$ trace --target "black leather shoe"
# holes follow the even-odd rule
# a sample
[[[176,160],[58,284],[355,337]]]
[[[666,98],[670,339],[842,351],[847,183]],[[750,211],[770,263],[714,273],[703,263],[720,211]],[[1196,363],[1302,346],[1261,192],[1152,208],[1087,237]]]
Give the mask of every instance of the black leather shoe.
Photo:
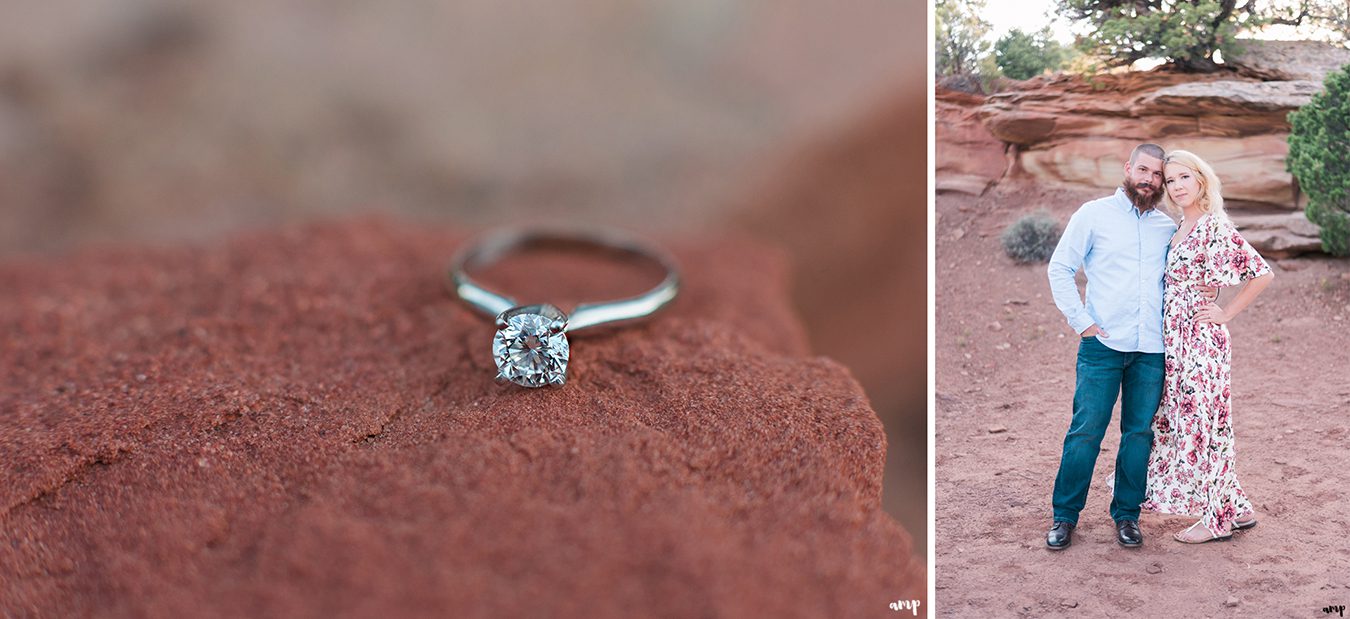
[[[1047,546],[1052,550],[1061,550],[1069,546],[1072,540],[1072,535],[1075,525],[1064,521],[1054,521],[1047,535]]]
[[[1120,545],[1127,547],[1138,547],[1142,545],[1142,534],[1136,520],[1122,520],[1116,522],[1117,532],[1117,539]]]

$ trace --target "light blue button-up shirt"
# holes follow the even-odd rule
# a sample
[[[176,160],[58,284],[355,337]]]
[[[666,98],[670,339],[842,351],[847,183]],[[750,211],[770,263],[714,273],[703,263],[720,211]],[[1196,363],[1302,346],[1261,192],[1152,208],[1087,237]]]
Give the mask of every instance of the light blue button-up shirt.
[[[1114,195],[1085,203],[1070,219],[1049,263],[1048,274],[1054,301],[1073,329],[1080,334],[1095,323],[1110,336],[1097,341],[1119,352],[1163,353],[1162,325],[1163,279],[1170,240],[1177,228],[1176,222],[1156,208],[1141,214],[1119,187]],[[1087,278],[1086,305],[1079,295],[1074,276],[1081,265]]]

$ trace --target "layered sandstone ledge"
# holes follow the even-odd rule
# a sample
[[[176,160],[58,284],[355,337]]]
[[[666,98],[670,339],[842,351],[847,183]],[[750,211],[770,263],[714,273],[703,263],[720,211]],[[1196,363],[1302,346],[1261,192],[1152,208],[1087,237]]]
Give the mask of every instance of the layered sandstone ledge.
[[[1163,70],[1103,74],[1090,76],[1059,75],[1034,78],[987,97],[938,88],[936,108],[937,154],[936,189],[978,195],[1004,179],[1028,179],[1036,182],[1112,190],[1120,182],[1123,157],[1139,142],[1157,142],[1166,149],[1190,149],[1211,163],[1224,181],[1224,197],[1231,202],[1238,225],[1262,228],[1257,247],[1282,257],[1321,249],[1316,227],[1306,220],[1294,178],[1285,168],[1290,127],[1286,117],[1320,92],[1325,75],[1350,61],[1350,50],[1320,43],[1251,41],[1231,62],[1232,70],[1211,74],[1186,74]]]
[[[841,365],[808,354],[802,329],[788,307],[784,261],[774,252],[733,240],[675,244],[688,287],[666,314],[642,326],[575,338],[567,387],[532,391],[495,385],[487,348],[492,327],[447,296],[442,268],[465,235],[457,231],[374,221],[358,221],[247,235],[210,247],[94,250],[58,258],[10,260],[0,271],[0,557],[0,615],[204,616],[426,615],[449,616],[855,616],[886,613],[890,601],[924,598],[924,565],[913,558],[907,533],[879,508],[886,439],[861,390]],[[527,257],[488,274],[493,282],[569,308],[578,299],[639,290],[653,277],[574,256],[548,260]]]

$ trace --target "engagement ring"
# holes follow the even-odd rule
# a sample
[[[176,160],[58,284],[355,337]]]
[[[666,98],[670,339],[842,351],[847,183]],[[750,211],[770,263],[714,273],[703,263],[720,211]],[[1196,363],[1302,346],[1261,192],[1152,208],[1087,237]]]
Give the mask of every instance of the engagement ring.
[[[676,265],[667,253],[617,231],[605,229],[566,230],[548,229],[508,229],[490,233],[471,242],[453,258],[450,270],[451,287],[455,295],[479,313],[495,319],[496,329],[491,350],[498,370],[497,383],[511,382],[526,387],[539,387],[565,384],[570,350],[567,335],[584,329],[641,319],[652,314],[672,301],[678,293],[679,281]],[[521,305],[513,298],[486,289],[469,277],[468,272],[489,266],[514,252],[545,246],[568,246],[586,249],[601,249],[627,258],[653,263],[665,271],[663,282],[645,293],[624,299],[580,304],[568,315],[552,304],[544,303]]]

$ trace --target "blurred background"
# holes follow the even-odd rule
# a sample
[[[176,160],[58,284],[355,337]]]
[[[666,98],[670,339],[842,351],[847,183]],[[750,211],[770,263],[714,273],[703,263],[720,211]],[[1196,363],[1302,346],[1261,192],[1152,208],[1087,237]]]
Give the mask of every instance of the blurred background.
[[[817,351],[850,366],[887,428],[889,448],[884,505],[912,533],[917,554],[926,550],[926,4],[918,1],[862,0],[846,3],[752,0],[628,1],[568,0],[528,6],[487,1],[375,3],[317,1],[190,3],[145,0],[67,0],[58,3],[0,3],[0,257],[68,251],[88,244],[175,243],[216,238],[232,231],[371,212],[482,227],[530,215],[603,222],[664,235],[728,235],[758,238],[782,248],[794,265],[794,301]]]

